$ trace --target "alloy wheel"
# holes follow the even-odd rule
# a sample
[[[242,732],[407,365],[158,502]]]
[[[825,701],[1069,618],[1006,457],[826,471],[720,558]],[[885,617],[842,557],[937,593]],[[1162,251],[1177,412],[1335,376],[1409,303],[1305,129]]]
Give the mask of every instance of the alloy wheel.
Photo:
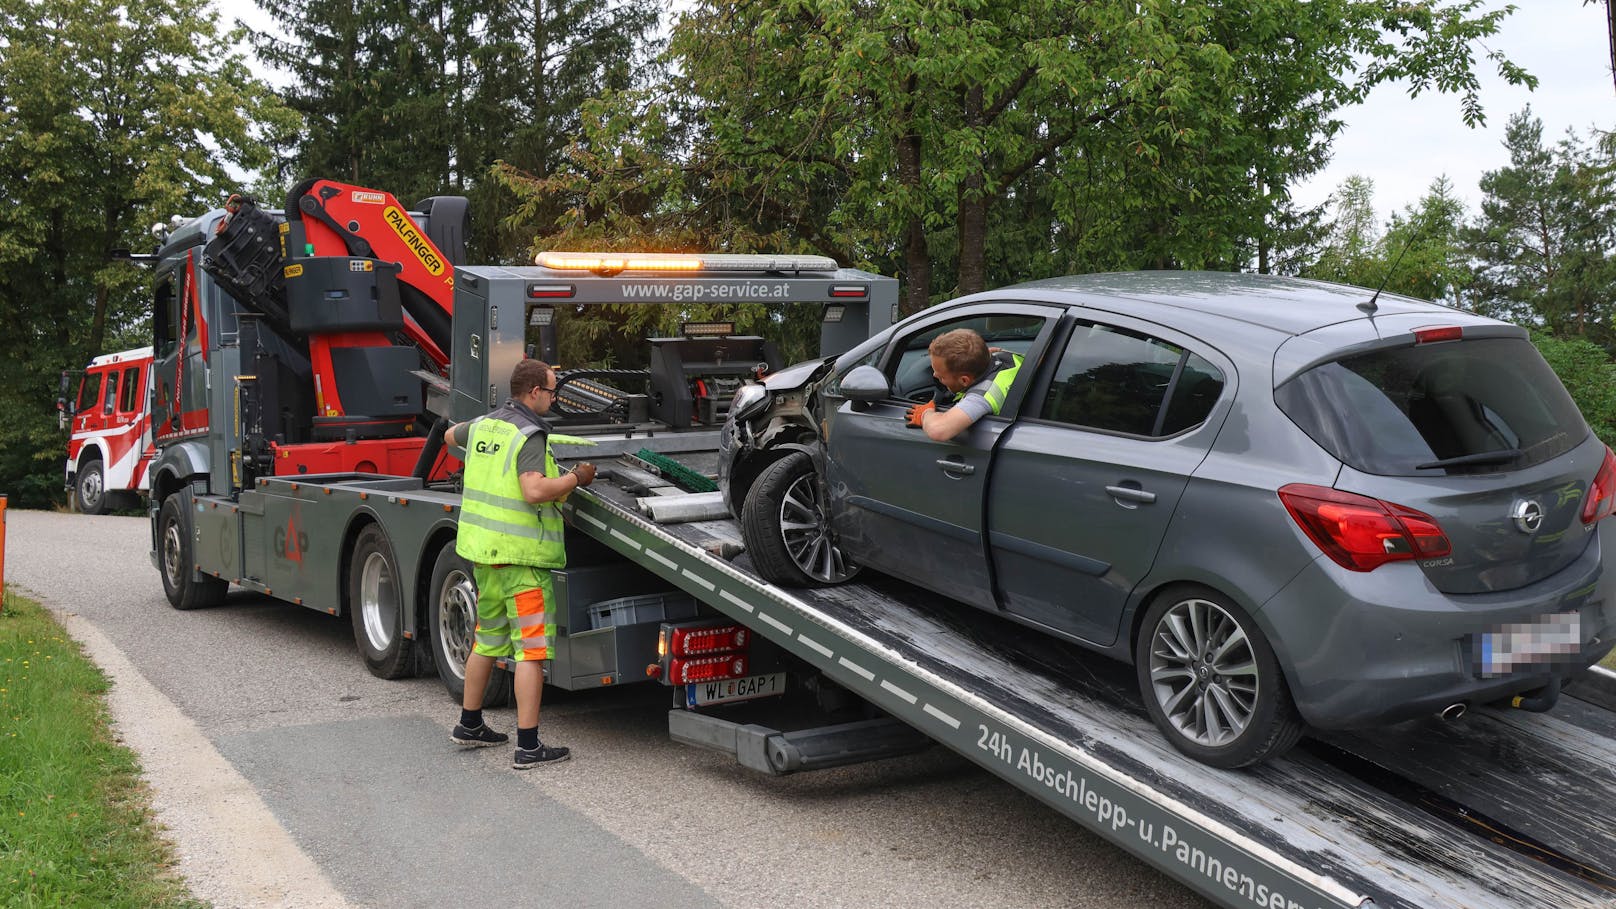
[[[1163,713],[1178,732],[1197,744],[1210,747],[1223,745],[1239,737],[1250,724],[1257,708],[1260,672],[1250,638],[1235,617],[1211,600],[1190,597],[1174,605],[1163,614],[1152,635],[1149,665],[1152,692]]]

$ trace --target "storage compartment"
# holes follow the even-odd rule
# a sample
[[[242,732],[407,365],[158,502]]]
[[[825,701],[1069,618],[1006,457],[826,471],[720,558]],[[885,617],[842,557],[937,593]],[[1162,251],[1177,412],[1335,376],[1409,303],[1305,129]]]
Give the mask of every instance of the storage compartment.
[[[404,323],[397,281],[397,264],[373,259],[341,257],[312,257],[293,260],[287,267],[285,285],[292,330],[299,332],[331,333],[363,331],[396,331],[404,329]]]
[[[621,597],[592,604],[589,608],[589,628],[593,630],[609,627],[617,627],[667,621],[678,621],[697,617],[699,607],[697,602],[687,594],[673,591],[658,593]]]

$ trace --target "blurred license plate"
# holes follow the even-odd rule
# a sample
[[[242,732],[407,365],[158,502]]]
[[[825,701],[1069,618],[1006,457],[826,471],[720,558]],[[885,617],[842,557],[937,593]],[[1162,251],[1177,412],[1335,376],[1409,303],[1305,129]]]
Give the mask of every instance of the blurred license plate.
[[[1526,667],[1557,662],[1570,662],[1582,651],[1581,618],[1579,611],[1545,615],[1533,621],[1500,626],[1496,631],[1480,634],[1476,651],[1482,676],[1502,676]]]
[[[774,673],[720,681],[687,684],[687,702],[689,706],[707,705],[782,694],[785,690],[786,673]]]

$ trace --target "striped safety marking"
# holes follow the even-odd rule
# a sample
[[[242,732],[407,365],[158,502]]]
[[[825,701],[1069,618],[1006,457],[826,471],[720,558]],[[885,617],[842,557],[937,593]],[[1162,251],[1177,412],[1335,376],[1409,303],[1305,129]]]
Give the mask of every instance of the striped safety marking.
[[[619,539],[637,551],[643,549],[640,543],[615,528],[611,528],[609,532],[614,537]]]
[[[770,615],[761,611],[756,613],[758,618],[775,627],[783,633],[788,635],[792,633],[792,628]]]

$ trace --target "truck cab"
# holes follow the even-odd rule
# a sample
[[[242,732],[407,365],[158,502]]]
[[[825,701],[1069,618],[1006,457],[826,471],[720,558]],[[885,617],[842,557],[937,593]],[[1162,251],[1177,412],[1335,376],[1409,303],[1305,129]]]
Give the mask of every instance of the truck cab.
[[[95,357],[83,371],[73,396],[69,397],[72,373],[63,373],[62,396],[58,399],[59,421],[70,432],[64,473],[66,489],[71,491],[73,504],[82,514],[102,514],[121,504],[132,505],[136,497],[149,489],[149,468],[154,456],[149,407],[153,353],[150,346]]]

